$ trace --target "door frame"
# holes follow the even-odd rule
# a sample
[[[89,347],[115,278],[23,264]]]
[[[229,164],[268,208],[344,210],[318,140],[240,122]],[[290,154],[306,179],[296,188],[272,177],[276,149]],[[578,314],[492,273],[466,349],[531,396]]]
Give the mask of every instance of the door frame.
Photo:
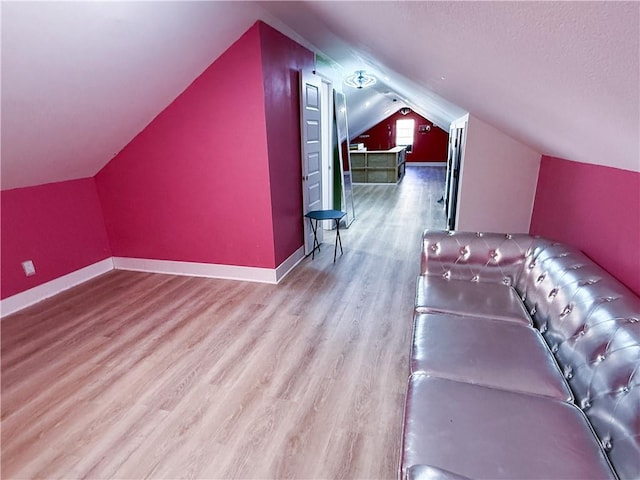
[[[316,73],[322,81],[322,86],[321,93],[322,97],[321,101],[322,105],[321,115],[322,131],[322,167],[323,185],[322,200],[323,208],[328,208],[333,197],[333,187],[332,166],[333,162],[331,144],[333,109],[333,82],[327,77],[317,72]],[[323,227],[326,231],[334,228],[334,221],[323,221]]]
[[[468,118],[466,116],[454,121],[450,124],[449,141],[450,142],[449,151],[450,157],[447,163],[447,174],[445,198],[445,204],[447,220],[447,228],[453,230],[457,227],[459,214],[458,203],[459,203],[461,188],[461,172],[462,172],[467,132]]]

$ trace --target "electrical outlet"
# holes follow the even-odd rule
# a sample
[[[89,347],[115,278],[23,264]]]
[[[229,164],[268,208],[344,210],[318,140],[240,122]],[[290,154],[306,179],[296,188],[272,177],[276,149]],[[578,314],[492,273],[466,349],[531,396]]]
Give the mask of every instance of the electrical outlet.
[[[29,260],[22,262],[22,267],[26,276],[30,276],[35,275],[36,271],[34,266],[33,261]]]

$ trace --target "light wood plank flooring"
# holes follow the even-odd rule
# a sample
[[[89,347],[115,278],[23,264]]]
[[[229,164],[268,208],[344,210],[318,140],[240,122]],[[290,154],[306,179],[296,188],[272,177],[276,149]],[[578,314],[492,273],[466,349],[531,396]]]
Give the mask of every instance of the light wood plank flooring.
[[[305,260],[277,286],[243,282],[114,271],[4,319],[1,324],[1,403],[2,478],[176,479],[181,478],[396,478],[397,472],[415,282],[419,267],[420,236],[423,228],[444,228],[444,210],[436,202],[443,190],[443,167],[410,167],[400,186],[355,186],[357,218],[351,228],[341,231],[345,253],[333,264],[333,233],[327,233],[321,254]]]

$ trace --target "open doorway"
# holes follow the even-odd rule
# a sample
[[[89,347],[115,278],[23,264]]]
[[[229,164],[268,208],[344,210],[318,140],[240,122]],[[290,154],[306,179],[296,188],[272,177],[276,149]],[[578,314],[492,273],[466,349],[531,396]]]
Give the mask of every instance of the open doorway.
[[[466,138],[466,131],[467,123],[466,119],[461,119],[451,124],[450,130],[447,169],[444,197],[444,202],[447,218],[447,228],[451,230],[455,230],[457,223],[457,207],[459,195],[460,175],[463,155]]]
[[[315,210],[341,210],[347,212],[345,225],[347,228],[354,218],[351,191],[346,189],[345,173],[343,169],[343,153],[334,146],[344,143],[346,154],[346,163],[349,164],[348,155],[348,134],[345,98],[343,94],[334,91],[331,80],[315,71],[301,71],[300,76],[300,110],[302,169],[303,215]],[[311,225],[303,219],[304,225],[304,243],[306,256],[313,251],[316,240],[322,244],[323,231],[334,228],[335,222],[331,221],[322,222],[322,227],[315,232]],[[347,168],[346,174],[351,175]],[[343,102],[336,106],[338,101]]]

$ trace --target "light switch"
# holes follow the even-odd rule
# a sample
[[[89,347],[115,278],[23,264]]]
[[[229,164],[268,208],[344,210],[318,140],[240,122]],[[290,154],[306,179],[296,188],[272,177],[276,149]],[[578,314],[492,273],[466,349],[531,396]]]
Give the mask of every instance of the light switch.
[[[30,276],[35,275],[36,271],[35,272],[35,267],[32,261],[28,260],[21,263],[26,276]]]

